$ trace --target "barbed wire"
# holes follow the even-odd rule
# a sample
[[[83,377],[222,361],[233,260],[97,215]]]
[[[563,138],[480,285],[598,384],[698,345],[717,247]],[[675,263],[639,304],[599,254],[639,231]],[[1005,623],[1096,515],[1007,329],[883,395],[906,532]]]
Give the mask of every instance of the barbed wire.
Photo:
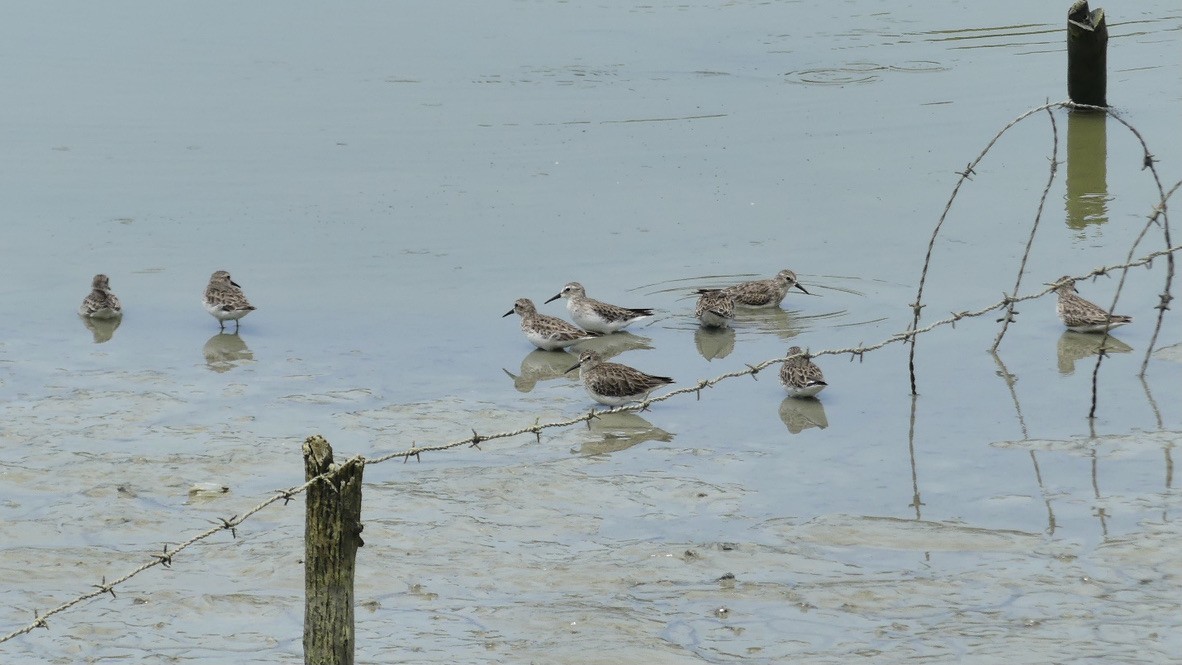
[[[216,524],[170,549],[165,545],[160,553],[149,554],[149,560],[118,578],[108,582],[105,577],[94,588],[41,614],[34,611],[34,621],[1,637],[0,644],[39,628],[48,628],[48,619],[81,603],[105,594],[115,597],[115,587],[156,566],[170,567],[176,556],[193,545],[223,531],[229,531],[233,538],[237,536],[236,529],[253,515],[279,501],[286,503],[303,493],[315,482],[330,482],[343,466],[353,463],[374,465],[397,459],[419,458],[423,453],[443,451],[464,446],[479,448],[481,443],[533,433],[539,441],[543,430],[568,427],[581,423],[587,423],[603,415],[647,410],[651,405],[690,393],[696,393],[700,399],[701,391],[727,380],[747,376],[755,378],[760,371],[799,356],[810,358],[832,355],[849,355],[851,361],[895,343],[905,343],[923,334],[1023,302],[1044,297],[1055,290],[1051,285],[1038,292],[1016,297],[1005,295],[1001,300],[975,310],[954,312],[947,317],[920,328],[896,333],[874,344],[815,351],[768,359],[755,364],[746,364],[744,369],[725,373],[670,392],[651,397],[639,403],[598,410],[592,409],[581,415],[563,420],[542,423],[537,421],[532,425],[493,434],[480,434],[473,430],[472,436],[434,445],[418,446],[372,458],[358,455],[336,465],[330,471],[307,480],[302,484],[277,492],[241,514],[219,520]],[[1180,245],[1152,252],[1125,264],[1100,267],[1072,279],[1083,280],[1134,267],[1149,265],[1157,258],[1182,251]],[[1182,184],[1181,180],[1170,192],[1176,191]]]
[[[1058,169],[1058,134],[1057,125],[1052,109],[1046,109],[1052,131],[1052,150],[1048,178],[1040,198],[1035,216],[1019,266],[1012,294],[1019,291],[1027,263],[1032,250],[1036,233],[1040,223],[1043,210]],[[1000,344],[1010,324],[1015,319],[1014,302],[1006,305],[1006,310],[1001,328],[998,332],[991,350],[996,351]]]
[[[1126,256],[1126,263],[1135,253],[1137,248],[1159,218],[1163,233],[1163,243],[1167,248],[1172,244],[1168,213],[1168,200],[1182,183],[1176,184],[1166,193],[1155,165],[1156,161],[1144,138],[1136,128],[1107,107],[1073,104],[1071,107],[1089,111],[1103,111],[1127,128],[1139,142],[1142,149],[1142,170],[1150,170],[1158,191],[1159,201],[1131,245]],[[1163,290],[1159,296],[1158,313],[1153,331],[1141,365],[1139,375],[1143,380],[1147,371],[1150,357],[1154,349],[1164,321],[1164,315],[1172,298],[1171,289],[1175,271],[1174,258],[1171,253],[1167,258],[1167,266]],[[1098,379],[1100,366],[1107,354],[1099,353],[1096,359],[1091,378],[1091,404],[1088,415],[1088,419],[1094,419],[1098,403],[1099,386]],[[1121,296],[1129,268],[1123,268],[1108,312],[1114,312]],[[1109,330],[1105,329],[1101,342],[1102,347],[1109,337]]]
[[[962,186],[975,174],[975,169],[1004,134],[1025,119],[1043,111],[1050,115],[1054,140],[1047,185],[1044,189],[1019,268],[1014,294],[1018,290],[1041,215],[1042,209],[1057,171],[1058,136],[1052,110],[1058,108],[1104,113],[1126,127],[1139,142],[1143,152],[1142,170],[1150,170],[1159,194],[1159,202],[1132,246],[1126,258],[1126,263],[1130,261],[1137,247],[1148,231],[1160,218],[1163,231],[1163,245],[1167,248],[1172,246],[1167,212],[1167,200],[1178,187],[1174,186],[1167,195],[1156,167],[1156,160],[1142,134],[1112,108],[1077,103],[1066,100],[1046,104],[1022,113],[1002,127],[963,171],[957,172],[959,177],[929,239],[915,301],[910,306],[914,312],[910,329],[918,328],[923,304],[923,295],[936,242]],[[1141,376],[1147,370],[1149,356],[1152,352],[1164,320],[1164,313],[1173,297],[1170,293],[1174,274],[1173,252],[1170,252],[1159,312],[1152,337],[1141,367]],[[909,353],[908,365],[911,394],[918,394],[915,364],[916,344],[913,339]],[[1092,407],[1088,417],[1094,417],[1097,400],[1096,377],[1105,354],[1099,354],[1093,373]],[[1121,275],[1110,311],[1114,311],[1121,293],[1128,267],[1123,267]],[[1004,325],[995,341],[994,350],[1000,342],[1006,329]],[[1014,313],[1010,307],[1004,320],[1007,326]]]
[[[314,483],[323,480],[328,480],[335,471],[308,480],[304,484],[281,492],[264,500],[252,508],[239,515],[221,519],[216,525],[191,537],[170,550],[166,543],[160,553],[151,554],[149,560],[120,577],[109,582],[103,576],[101,583],[91,585],[95,589],[82,594],[51,609],[43,614],[34,610],[34,620],[29,624],[0,637],[0,643],[6,642],[20,635],[28,633],[38,628],[48,628],[48,619],[83,602],[108,593],[115,599],[115,587],[156,566],[170,567],[174,556],[194,545],[222,531],[230,531],[233,538],[237,537],[236,528],[259,511],[280,500],[289,501]]]
[[[34,620],[0,637],[0,644],[40,628],[48,628],[48,619],[90,600],[106,594],[116,597],[115,588],[144,572],[158,566],[170,567],[175,557],[197,543],[226,530],[236,539],[238,527],[255,514],[280,501],[286,504],[317,482],[331,482],[342,468],[355,463],[374,465],[401,458],[404,462],[421,458],[422,453],[444,451],[464,446],[479,448],[480,443],[532,434],[540,441],[543,430],[588,423],[603,415],[647,410],[651,405],[694,392],[700,400],[702,391],[724,381],[745,376],[755,379],[760,371],[799,356],[810,358],[831,355],[849,355],[851,361],[892,344],[910,342],[909,362],[912,390],[915,396],[915,341],[920,335],[1004,308],[1008,313],[996,322],[1003,323],[1003,332],[1012,319],[1014,304],[1046,296],[1054,290],[1054,285],[1023,296],[1004,294],[1001,300],[975,310],[951,312],[950,316],[918,328],[921,297],[936,236],[960,187],[983,157],[1004,132],[1025,118],[1056,107],[1077,106],[1068,102],[1058,102],[1027,111],[1005,126],[961,175],[929,244],[916,303],[910,305],[915,318],[907,330],[893,334],[875,344],[816,351],[769,359],[659,395],[650,397],[639,403],[598,410],[593,409],[576,417],[544,423],[537,420],[531,425],[498,433],[482,435],[473,430],[471,436],[444,443],[410,448],[368,459],[357,455],[302,483],[277,492],[244,512],[217,521],[211,526],[170,549],[166,543],[160,552],[149,554],[147,561],[109,583],[104,576],[93,588],[42,613],[34,609]],[[1151,226],[1160,218],[1168,240],[1168,223],[1165,218],[1168,200],[1182,185],[1181,180],[1167,191],[1159,187],[1161,196],[1145,228],[1134,243],[1125,263],[1098,267],[1085,274],[1071,278],[1076,281],[1093,278],[1120,270],[1122,279],[1130,268],[1151,265],[1156,258],[1167,257],[1168,267],[1166,291],[1161,297],[1155,340],[1170,299],[1169,285],[1173,275],[1173,255],[1182,250],[1182,245],[1165,247],[1132,260],[1131,255]],[[1054,175],[1058,141],[1056,129],[1055,134],[1051,180]],[[1152,159],[1146,147],[1146,168],[1152,168]],[[1026,260],[1025,254],[1018,278],[1019,284]],[[1050,179],[1043,195],[1044,201],[1050,186]],[[1093,414],[1095,407],[1095,390],[1093,386]],[[1139,137],[1135,129],[1120,120]]]
[[[1161,200],[1150,215],[1132,244],[1126,256],[1126,261],[1130,259],[1139,245],[1160,217],[1165,242],[1168,246],[1170,242],[1170,234],[1167,210],[1169,198],[1182,186],[1181,180],[1165,192],[1161,192]],[[1149,358],[1156,344],[1164,319],[1164,314],[1173,298],[1170,292],[1175,268],[1172,254],[1167,259],[1166,279],[1163,291],[1159,296],[1160,302],[1155,308],[1158,312],[1156,323],[1140,369],[1140,375],[1143,377],[1147,370]],[[1123,271],[1108,312],[1115,311],[1124,285],[1125,272]]]

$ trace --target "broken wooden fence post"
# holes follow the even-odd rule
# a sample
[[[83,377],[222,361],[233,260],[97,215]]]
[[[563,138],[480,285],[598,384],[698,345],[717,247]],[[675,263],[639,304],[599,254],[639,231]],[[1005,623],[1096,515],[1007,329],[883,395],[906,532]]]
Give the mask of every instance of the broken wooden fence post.
[[[1089,12],[1087,0],[1078,0],[1069,8],[1067,34],[1068,74],[1068,96],[1075,103],[1106,107],[1106,50],[1108,39],[1104,10],[1100,8]]]
[[[319,434],[305,440],[302,448],[305,464],[306,481],[336,469],[335,475],[308,486],[306,501],[304,660],[306,665],[352,665],[354,661],[354,573],[357,548],[364,544],[360,536],[361,487],[364,464],[358,459],[349,460],[339,469],[334,463],[330,444]]]

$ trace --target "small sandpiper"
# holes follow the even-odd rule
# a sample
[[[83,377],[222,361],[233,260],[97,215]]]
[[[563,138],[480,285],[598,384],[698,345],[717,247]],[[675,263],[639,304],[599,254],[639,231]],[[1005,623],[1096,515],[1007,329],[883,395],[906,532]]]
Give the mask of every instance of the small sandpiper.
[[[653,310],[648,308],[626,308],[606,303],[587,297],[584,287],[579,282],[572,282],[565,285],[559,293],[544,302],[548,303],[561,298],[568,298],[567,307],[575,323],[586,330],[606,334],[621,330],[633,323],[653,315]]]
[[[1068,276],[1063,276],[1054,283],[1058,285],[1054,290],[1058,295],[1057,314],[1068,329],[1077,332],[1102,332],[1132,322],[1131,316],[1111,314],[1099,306],[1079,296],[1073,279]]]
[[[516,313],[521,316],[520,327],[527,340],[540,349],[548,351],[562,350],[580,341],[598,337],[597,333],[590,333],[559,318],[538,313],[533,302],[527,298],[516,299],[513,309],[504,314],[503,318]]]
[[[732,296],[737,305],[758,308],[767,308],[778,307],[791,288],[796,288],[809,295],[807,290],[798,283],[795,273],[790,270],[786,269],[780,271],[776,276],[770,279],[744,282],[736,285],[719,289],[699,289],[697,293],[702,294],[712,291],[722,291]]]
[[[700,322],[702,326],[712,328],[726,328],[734,318],[735,300],[731,294],[721,291],[705,291],[700,294],[695,309],[695,316]]]
[[[636,369],[622,364],[603,361],[599,354],[593,351],[584,351],[579,357],[579,362],[566,371],[580,370],[581,380],[587,392],[596,402],[610,406],[618,406],[633,402],[643,401],[656,388],[673,383],[673,378],[649,375]]]
[[[230,273],[220,269],[212,274],[209,283],[204,292],[203,303],[207,312],[219,321],[220,326],[224,331],[224,322],[231,320],[235,321],[235,331],[237,331],[240,319],[256,309],[248,301],[239,285],[232,280]]]
[[[115,319],[122,315],[121,301],[111,292],[108,275],[98,274],[93,277],[91,293],[84,299],[78,311],[79,315],[87,318],[100,319]]]
[[[827,386],[821,370],[808,357],[799,346],[792,346],[787,352],[788,359],[782,365],[780,371],[780,381],[791,397],[805,398],[814,397]]]

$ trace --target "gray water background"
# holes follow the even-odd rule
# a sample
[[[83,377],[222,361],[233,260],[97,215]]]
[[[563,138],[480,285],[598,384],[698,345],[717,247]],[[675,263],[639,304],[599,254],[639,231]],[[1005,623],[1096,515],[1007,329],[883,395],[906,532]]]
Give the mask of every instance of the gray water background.
[[[382,453],[579,415],[592,405],[572,376],[556,378],[567,358],[535,355],[505,311],[521,296],[540,303],[572,279],[612,303],[659,308],[661,316],[613,343],[634,348],[615,359],[688,384],[779,355],[792,343],[818,350],[873,343],[907,327],[928,237],[961,170],[1002,126],[1024,110],[1065,96],[1064,5],[947,3],[903,7],[863,1],[839,3],[399,3],[154,6],[135,3],[12,5],[0,27],[3,241],[0,402],[0,633],[141,563],[155,552],[302,480],[301,440],[319,431],[344,455]],[[1044,662],[1072,660],[1167,662],[1181,652],[1174,449],[1181,432],[1178,321],[1169,317],[1145,382],[1137,379],[1165,270],[1131,272],[1118,309],[1137,317],[1101,369],[1098,418],[1087,420],[1094,348],[1062,331],[1050,299],[1024,304],[1001,349],[1002,368],[986,350],[998,329],[991,316],[923,337],[918,353],[919,400],[909,398],[904,347],[896,345],[854,361],[819,358],[831,386],[816,405],[786,399],[771,373],[732,381],[636,415],[366,469],[365,546],[358,555],[359,662]],[[0,662],[298,662],[302,652],[301,501],[268,510],[122,587],[0,647]],[[962,190],[934,255],[925,320],[994,302],[1010,289],[1047,174],[1052,129],[1044,113],[1008,132]],[[1073,136],[1079,151],[1058,172],[1033,249],[1026,287],[1122,260],[1157,198],[1138,144],[1110,119],[1101,156],[1095,122],[1055,111],[1061,161]],[[1110,8],[1109,101],[1146,136],[1168,185],[1179,178],[1182,17],[1169,2]],[[814,295],[792,294],[782,310],[743,317],[730,337],[697,334],[690,290],[771,273],[792,267]],[[209,272],[228,268],[257,306],[237,336],[222,336],[198,302]],[[73,314],[94,273],[107,272],[127,314],[103,344]],[[1116,280],[1081,284],[1085,297],[1110,303]],[[219,497],[189,496],[196,482],[229,486]]]

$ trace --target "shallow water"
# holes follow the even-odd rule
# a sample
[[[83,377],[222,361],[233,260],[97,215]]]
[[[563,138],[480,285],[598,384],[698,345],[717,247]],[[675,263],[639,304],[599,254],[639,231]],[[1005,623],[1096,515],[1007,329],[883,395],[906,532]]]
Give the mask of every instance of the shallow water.
[[[301,441],[319,431],[342,457],[386,453],[578,416],[592,405],[571,373],[572,355],[534,352],[505,312],[519,296],[541,303],[569,280],[583,281],[592,297],[661,311],[652,321],[590,344],[682,386],[781,355],[793,343],[815,350],[871,344],[907,327],[928,236],[961,170],[1008,120],[1064,94],[1062,17],[1022,3],[886,9],[874,3],[598,6],[544,3],[356,4],[349,13],[303,4],[269,7],[24,6],[0,26],[0,79],[13,102],[0,109],[8,159],[0,163],[8,317],[0,321],[0,570],[4,575],[1,634],[285,488],[302,482]],[[1107,345],[1096,420],[1087,420],[1097,339],[1063,332],[1047,299],[1025,304],[994,358],[995,315],[923,336],[917,351],[919,398],[908,396],[906,348],[818,360],[830,384],[819,402],[786,399],[771,372],[740,378],[630,414],[367,468],[357,586],[359,662],[937,662],[1167,661],[1181,649],[1173,451],[1182,431],[1178,322],[1168,318],[1145,380],[1137,378],[1165,272],[1163,260],[1129,274],[1118,309],[1137,318]],[[118,588],[0,646],[0,662],[293,662],[302,652],[302,505],[273,506]],[[1021,290],[1123,259],[1157,198],[1139,148],[1122,126],[1055,111],[1060,161]],[[1007,132],[962,190],[933,256],[924,321],[995,302],[1012,284],[1046,177],[1053,137],[1045,112]],[[1179,178],[1179,13],[1154,2],[1110,10],[1109,99],[1148,141],[1167,186]],[[732,331],[705,334],[692,321],[692,289],[773,274],[789,266],[813,295],[793,293],[779,310],[745,312]],[[226,335],[197,303],[210,272],[228,268],[259,309]],[[73,314],[95,272],[107,272],[127,311],[118,328],[89,328]],[[1081,283],[1084,296],[1108,305],[1117,280]],[[189,494],[199,482],[228,487],[227,493]]]

